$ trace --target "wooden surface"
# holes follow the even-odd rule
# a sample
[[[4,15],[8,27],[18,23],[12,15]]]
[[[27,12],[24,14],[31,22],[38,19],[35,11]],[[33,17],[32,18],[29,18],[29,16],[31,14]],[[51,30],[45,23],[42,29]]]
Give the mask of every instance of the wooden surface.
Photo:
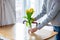
[[[14,40],[14,25],[8,25],[4,26],[0,26],[0,35],[2,35],[2,36],[11,40]]]
[[[3,35],[4,37],[9,38],[10,40],[14,40],[15,39],[15,28],[19,29],[19,30],[16,30],[19,33],[16,33],[17,35],[20,35],[16,37],[16,38],[18,38],[18,37],[21,39],[22,39],[21,37],[23,37],[23,32],[22,31],[25,31],[23,30],[23,27],[21,28],[21,26],[20,23],[18,23],[14,25],[2,26],[2,27],[0,27],[0,35]],[[32,39],[32,36],[33,38],[35,37],[35,40],[39,39],[38,40],[42,40],[42,39],[49,39],[58,33],[57,32],[53,32],[53,31],[52,32],[50,30],[49,33],[52,33],[47,36],[46,36],[46,38],[41,38],[41,36],[38,34],[39,33],[41,34],[41,32],[37,31],[36,33],[33,33],[33,34],[29,34],[30,36],[28,36],[30,40]],[[43,30],[42,30],[42,33],[43,33]],[[44,33],[45,33],[45,30],[44,30]],[[49,32],[47,31],[47,33]],[[16,39],[16,40],[18,40],[18,39]],[[33,36],[35,36],[33,37]],[[18,28],[17,27],[18,27]],[[47,34],[46,34],[47,35]],[[44,36],[44,35],[43,35]]]

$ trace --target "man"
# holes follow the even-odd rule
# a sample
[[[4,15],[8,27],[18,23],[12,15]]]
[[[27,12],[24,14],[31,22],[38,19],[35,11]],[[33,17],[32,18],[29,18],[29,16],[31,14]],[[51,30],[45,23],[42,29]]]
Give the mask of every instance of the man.
[[[60,0],[44,0],[43,8],[41,13],[34,19],[37,20],[42,17],[44,17],[43,21],[36,27],[32,29],[28,30],[31,31],[32,33],[40,29],[44,26],[50,22],[51,22],[54,28],[54,31],[58,32],[57,36],[56,34],[56,40],[59,40],[60,38]],[[46,17],[45,18],[45,16],[46,16]]]

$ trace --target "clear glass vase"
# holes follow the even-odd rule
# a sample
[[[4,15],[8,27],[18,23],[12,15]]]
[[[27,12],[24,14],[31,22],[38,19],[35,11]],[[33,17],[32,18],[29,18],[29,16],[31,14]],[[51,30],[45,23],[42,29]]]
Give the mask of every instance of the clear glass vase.
[[[25,35],[24,39],[25,37],[25,40],[29,40],[29,33],[28,32],[30,28],[31,30],[31,27],[25,27],[25,31],[24,29],[25,33],[24,35]]]
[[[25,27],[25,31],[24,29],[25,33],[24,35],[25,35],[24,39],[25,37],[25,40],[30,40],[30,34],[32,33],[28,30],[33,28],[36,27],[36,24],[32,24],[32,26],[30,27],[26,27],[26,24]],[[29,33],[27,32],[29,31]]]

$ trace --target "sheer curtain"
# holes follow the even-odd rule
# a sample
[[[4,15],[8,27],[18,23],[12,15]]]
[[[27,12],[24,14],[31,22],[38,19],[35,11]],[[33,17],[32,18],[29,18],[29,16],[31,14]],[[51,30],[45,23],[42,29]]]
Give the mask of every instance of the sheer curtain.
[[[16,18],[17,22],[23,23],[21,22],[24,20],[23,16],[27,15],[25,13],[26,9],[33,8],[34,8],[35,11],[33,15],[32,16],[32,17],[36,17],[41,11],[43,3],[43,0],[16,0]]]
[[[15,22],[16,17],[15,8],[15,0],[0,0],[0,26],[5,25],[14,24]]]

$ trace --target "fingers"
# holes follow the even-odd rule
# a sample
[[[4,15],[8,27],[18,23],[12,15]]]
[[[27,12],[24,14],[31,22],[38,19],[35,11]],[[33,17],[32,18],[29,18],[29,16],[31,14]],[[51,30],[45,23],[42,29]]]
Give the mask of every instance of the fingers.
[[[36,24],[38,22],[31,22]]]
[[[33,33],[37,30],[35,29],[33,29],[32,28],[31,33]]]
[[[28,31],[29,35],[30,33],[30,28]]]
[[[33,29],[29,29],[28,32],[29,34],[33,33]]]
[[[29,35],[31,33],[33,33],[37,31],[37,28],[32,28],[34,29],[29,29],[28,31]]]

